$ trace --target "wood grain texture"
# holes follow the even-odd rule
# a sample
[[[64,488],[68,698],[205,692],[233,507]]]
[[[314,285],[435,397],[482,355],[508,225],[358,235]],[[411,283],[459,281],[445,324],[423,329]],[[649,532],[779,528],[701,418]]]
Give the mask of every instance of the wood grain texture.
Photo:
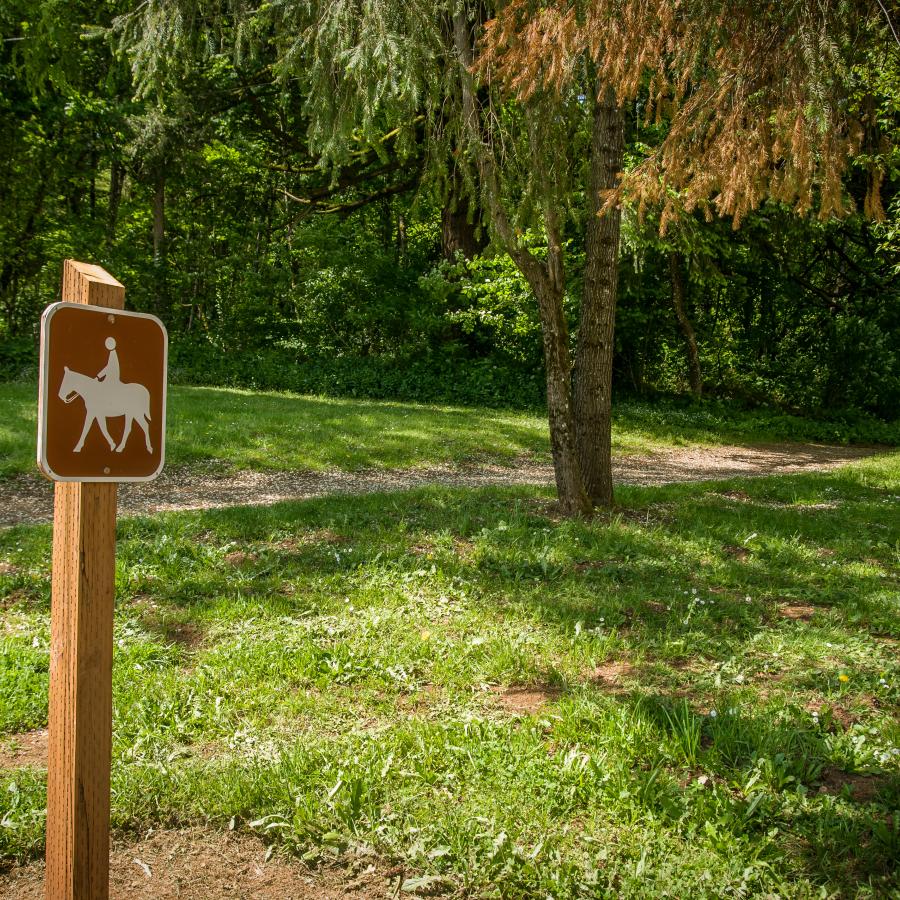
[[[110,789],[112,660],[117,488],[116,484],[55,483],[53,549],[50,676],[46,895],[49,900],[106,900],[109,895],[109,793]],[[124,287],[103,269],[68,259],[63,266],[62,300],[119,309],[124,307]]]

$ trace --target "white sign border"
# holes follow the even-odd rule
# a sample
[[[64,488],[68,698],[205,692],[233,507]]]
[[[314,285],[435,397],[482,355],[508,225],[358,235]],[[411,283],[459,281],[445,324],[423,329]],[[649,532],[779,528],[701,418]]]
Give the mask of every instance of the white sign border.
[[[42,475],[56,482],[115,483],[148,482],[156,479],[164,468],[166,448],[166,426],[168,371],[168,333],[163,321],[151,314],[64,301],[48,304],[41,317],[38,404],[37,465]],[[47,337],[50,321],[58,310],[69,307],[97,312],[108,315],[148,319],[154,321],[161,329],[163,336],[163,379],[160,458],[159,466],[152,474],[143,476],[102,476],[84,477],[62,476],[54,472],[46,459],[48,390],[49,376],[49,349]]]

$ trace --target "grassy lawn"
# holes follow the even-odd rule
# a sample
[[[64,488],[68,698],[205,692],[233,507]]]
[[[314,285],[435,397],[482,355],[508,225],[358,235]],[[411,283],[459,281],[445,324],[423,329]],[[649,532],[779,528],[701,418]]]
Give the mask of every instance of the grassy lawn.
[[[177,386],[170,388],[167,427],[167,463],[174,466],[214,460],[239,469],[321,469],[331,467],[349,470],[371,467],[407,467],[471,461],[511,462],[524,452],[549,457],[547,425],[543,414],[385,402],[322,398],[229,389]],[[712,404],[694,407],[626,401],[616,404],[613,443],[617,453],[638,453],[680,445],[783,440],[843,441],[849,437],[900,443],[900,425],[883,425],[870,435],[857,429],[758,412],[740,412]],[[0,383],[0,476],[35,471],[36,385]]]
[[[481,896],[882,896],[899,891],[900,819],[900,454],[828,473],[658,488],[620,488],[620,512],[590,523],[557,521],[550,493],[539,489],[427,490],[125,520],[120,526],[114,684],[113,826],[120,831],[204,821],[256,832],[312,864],[364,845],[431,878],[433,891],[463,888]],[[50,531],[39,525],[0,531],[0,741],[46,723]],[[346,449],[336,464],[409,464],[485,441],[468,412],[271,397],[267,417],[284,409],[357,410],[360,432],[374,434],[387,411],[409,410],[410,422],[391,438],[391,449]],[[42,851],[45,774],[37,769],[0,772],[0,861],[31,857]],[[182,461],[216,415],[243,416],[240,393],[178,390],[173,402]],[[296,458],[311,466],[329,459],[296,424],[297,449],[281,431],[268,458],[241,457],[247,465]],[[507,426],[491,453],[536,449],[544,438],[536,419],[497,416]],[[447,415],[457,416],[451,450],[427,429]]]

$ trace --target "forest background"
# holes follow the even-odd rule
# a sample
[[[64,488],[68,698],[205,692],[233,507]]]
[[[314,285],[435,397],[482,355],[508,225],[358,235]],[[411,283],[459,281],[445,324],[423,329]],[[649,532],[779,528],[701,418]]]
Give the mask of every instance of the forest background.
[[[424,176],[428,163],[398,131],[364,136],[340,170],[322,167],[306,141],[309,125],[303,90],[278,80],[265,56],[216,52],[150,91],[137,89],[130,56],[114,25],[134,4],[115,0],[99,4],[12,0],[0,11],[0,379],[34,378],[39,313],[57,295],[61,260],[72,256],[102,264],[128,286],[128,307],[158,314],[170,329],[172,381],[349,396],[537,408],[545,401],[540,319],[528,284],[508,256],[491,248],[476,205],[451,173],[440,185]],[[882,160],[884,221],[862,216],[866,163],[848,170],[845,189],[859,210],[838,221],[799,217],[781,204],[765,203],[733,230],[731,220],[691,216],[661,238],[658,218],[624,209],[615,336],[614,384],[617,394],[720,400],[835,422],[857,439],[886,440],[900,408],[900,169],[894,152]],[[575,333],[581,292],[585,222],[575,214],[566,222],[566,312]],[[900,73],[885,68],[872,118],[895,146],[900,100]],[[641,96],[626,109],[626,168],[643,160],[659,126],[645,124]],[[585,194],[585,171],[570,183],[573,209]]]

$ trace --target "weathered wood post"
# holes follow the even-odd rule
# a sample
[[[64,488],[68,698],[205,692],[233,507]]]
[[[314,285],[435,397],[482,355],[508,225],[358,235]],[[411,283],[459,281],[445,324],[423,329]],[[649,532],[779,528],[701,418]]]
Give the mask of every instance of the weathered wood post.
[[[123,311],[125,287],[99,266],[65,260],[62,283],[62,302],[49,305],[42,318],[38,442],[38,464],[43,473],[56,481],[53,531],[48,784],[46,843],[46,895],[49,900],[107,900],[109,893],[109,831],[112,713],[112,678],[117,482],[151,480],[161,471],[164,459],[166,331],[156,317]],[[143,433],[130,440],[133,422]],[[125,422],[119,437],[117,422]],[[109,422],[118,436],[112,439]]]
[[[57,482],[55,488],[53,535],[47,827],[46,832],[46,892],[48,900],[105,900],[109,892],[109,826],[112,690],[113,615],[115,588],[115,560],[117,489],[116,483]],[[65,260],[62,283],[62,300],[114,309],[124,308],[125,287],[100,267]]]

